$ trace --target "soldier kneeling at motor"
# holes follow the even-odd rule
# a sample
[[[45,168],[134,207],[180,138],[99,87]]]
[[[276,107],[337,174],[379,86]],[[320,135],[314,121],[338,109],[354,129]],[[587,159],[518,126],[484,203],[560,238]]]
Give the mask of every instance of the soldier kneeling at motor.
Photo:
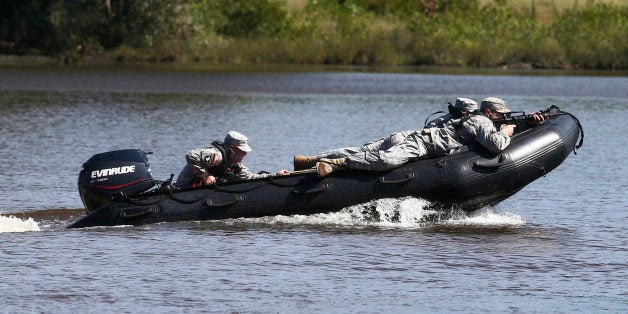
[[[174,185],[179,188],[194,187],[205,185],[212,185],[217,182],[221,183],[261,178],[268,177],[272,175],[267,173],[261,174],[252,173],[242,162],[246,154],[252,150],[248,144],[248,138],[242,134],[236,131],[229,131],[224,140],[224,142],[214,141],[211,146],[204,148],[190,150],[186,155],[186,159],[187,163],[180,173]],[[274,175],[285,175],[291,173],[286,169],[277,171]]]

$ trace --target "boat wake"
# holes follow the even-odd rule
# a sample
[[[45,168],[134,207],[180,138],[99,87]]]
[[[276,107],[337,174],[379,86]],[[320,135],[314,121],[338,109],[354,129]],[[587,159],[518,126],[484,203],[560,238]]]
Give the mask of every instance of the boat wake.
[[[511,213],[497,212],[492,208],[486,208],[469,214],[459,210],[433,210],[430,202],[412,197],[403,198],[388,198],[371,201],[363,204],[354,205],[337,212],[306,215],[293,215],[287,216],[281,215],[256,218],[241,218],[229,219],[213,222],[226,225],[251,224],[290,226],[308,225],[313,226],[372,227],[388,229],[427,229],[451,232],[459,232],[485,230],[489,231],[522,226],[526,222],[519,216]],[[48,209],[34,212],[10,214],[0,214],[0,233],[21,232],[49,230],[64,230],[67,224],[84,214],[84,209]]]
[[[41,231],[38,223],[30,217],[22,219],[14,216],[8,215],[0,215],[0,233],[20,232],[37,231]]]
[[[35,231],[65,229],[65,226],[70,222],[84,215],[84,209],[80,208],[78,209],[48,209],[30,212],[18,213],[8,213],[4,214],[0,213],[0,233],[22,232]]]
[[[454,209],[444,211],[431,209],[431,202],[411,197],[403,198],[386,198],[348,207],[338,212],[307,215],[295,215],[285,216],[281,215],[256,218],[244,218],[230,219],[224,222],[235,224],[239,223],[297,225],[338,226],[391,228],[410,229],[444,228],[449,229],[497,229],[523,226],[526,221],[516,214],[496,212],[491,208],[486,208],[470,214]]]

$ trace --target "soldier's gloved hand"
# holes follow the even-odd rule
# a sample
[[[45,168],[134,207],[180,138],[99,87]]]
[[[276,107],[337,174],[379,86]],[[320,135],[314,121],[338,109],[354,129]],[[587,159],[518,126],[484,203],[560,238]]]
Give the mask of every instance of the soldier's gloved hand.
[[[216,183],[216,179],[215,177],[210,175],[209,177],[203,178],[203,185],[212,185]]]
[[[286,175],[290,174],[290,171],[285,169],[281,170],[280,170],[275,173],[276,176],[279,176]]]
[[[535,124],[545,120],[545,118],[542,114],[538,112],[534,112],[533,114],[532,112],[532,118],[531,122]]]
[[[504,131],[509,137],[513,137],[512,136],[514,132],[514,127],[515,129],[516,125],[511,125],[505,124],[500,126],[500,131]]]

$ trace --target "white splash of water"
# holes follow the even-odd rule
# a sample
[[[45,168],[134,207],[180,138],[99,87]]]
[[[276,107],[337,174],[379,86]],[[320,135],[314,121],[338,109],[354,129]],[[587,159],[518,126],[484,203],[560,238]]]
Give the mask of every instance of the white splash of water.
[[[269,217],[234,219],[227,222],[236,223],[241,222],[271,224],[300,225],[326,225],[349,226],[373,226],[387,228],[415,229],[433,225],[454,227],[459,226],[489,227],[518,226],[526,223],[520,216],[508,213],[504,214],[494,212],[490,210],[484,210],[471,214],[466,214],[460,211],[444,212],[429,209],[430,203],[424,200],[410,197],[396,199],[390,198],[382,199],[348,207],[338,212],[307,215],[297,215],[285,216],[281,215]]]
[[[373,201],[363,204],[351,206],[337,212],[308,215],[279,216],[269,217],[274,223],[295,224],[331,225],[350,226],[374,226],[385,227],[414,228],[420,226],[424,221],[425,217],[437,212],[423,209],[429,203],[421,199],[411,198],[394,199],[388,198]]]
[[[443,225],[452,226],[464,226],[487,227],[498,227],[521,226],[525,224],[525,220],[521,216],[510,213],[497,213],[487,209],[484,209],[462,217],[448,219],[442,222]]]
[[[25,219],[21,219],[14,216],[10,216],[0,215],[0,233],[19,232],[37,231],[41,231],[38,223],[31,218]]]

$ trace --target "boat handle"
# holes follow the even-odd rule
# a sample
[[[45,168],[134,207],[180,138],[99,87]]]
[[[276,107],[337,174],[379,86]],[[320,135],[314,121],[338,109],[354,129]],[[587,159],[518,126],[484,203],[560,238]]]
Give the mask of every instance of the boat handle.
[[[240,201],[238,198],[234,198],[234,200],[223,203],[217,204],[210,203],[210,199],[206,199],[205,203],[209,208],[216,208],[227,207],[235,205],[236,203]]]
[[[499,167],[503,165],[506,158],[507,157],[502,154],[500,154],[500,155],[492,159],[488,160],[478,160],[474,162],[474,166],[476,166],[482,168],[495,168]]]
[[[406,178],[398,180],[387,181],[383,176],[378,178],[378,182],[381,184],[386,185],[394,185],[406,183],[410,181],[410,180],[414,178],[414,174],[412,173],[408,173],[407,175],[406,173]]]
[[[151,209],[147,209],[147,210],[140,212],[132,214],[128,214],[124,211],[122,211],[119,213],[119,217],[122,219],[135,219],[150,215],[152,212],[152,210]]]
[[[268,181],[271,184],[280,187],[292,187],[296,184],[284,184],[276,182],[274,178],[272,177],[270,177]]]
[[[320,193],[324,191],[330,187],[327,185],[323,185],[323,186],[304,191],[300,191],[295,188],[292,189],[292,193],[295,194],[300,195],[315,194]]]

